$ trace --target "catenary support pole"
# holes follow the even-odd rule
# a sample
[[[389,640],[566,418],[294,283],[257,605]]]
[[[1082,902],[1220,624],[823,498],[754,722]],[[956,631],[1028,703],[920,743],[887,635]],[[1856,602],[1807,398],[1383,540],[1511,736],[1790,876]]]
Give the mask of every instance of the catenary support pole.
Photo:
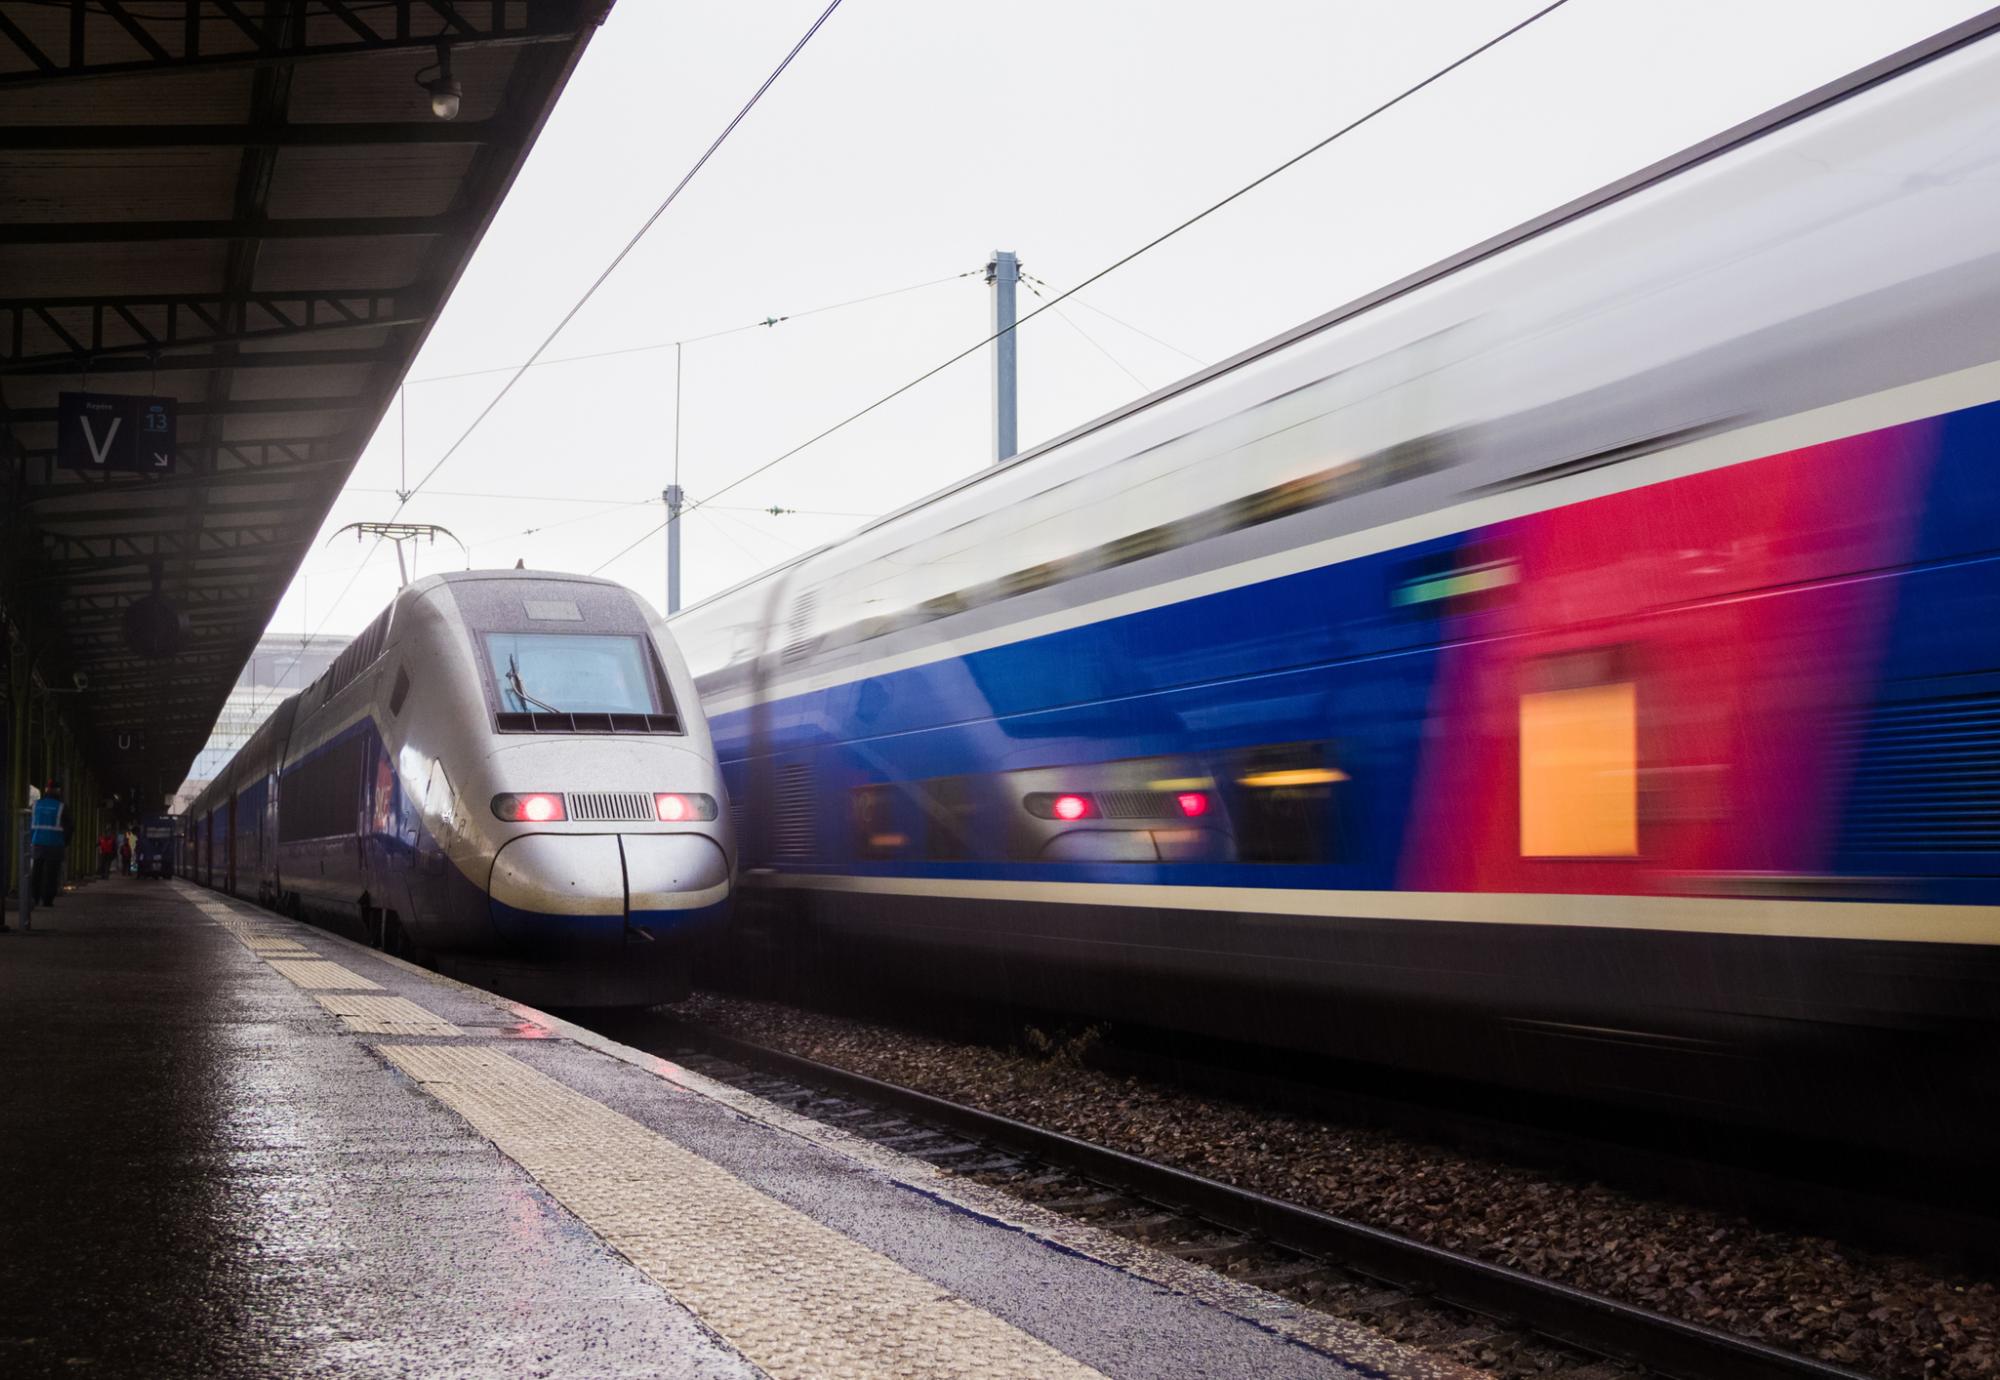
[[[668,510],[667,533],[668,565],[667,576],[667,612],[670,617],[680,610],[680,515],[685,495],[679,482],[682,393],[682,347],[678,341],[675,345],[675,380],[672,467],[671,484],[662,493]]]
[[[996,251],[987,268],[986,280],[993,288],[992,332],[994,336],[993,389],[994,463],[1005,461],[1017,453],[1017,364],[1016,299],[1020,263],[1013,251]]]
[[[667,527],[667,613],[671,616],[679,611],[681,600],[681,534],[680,529],[681,513],[684,502],[684,490],[677,483],[662,491],[668,513]]]

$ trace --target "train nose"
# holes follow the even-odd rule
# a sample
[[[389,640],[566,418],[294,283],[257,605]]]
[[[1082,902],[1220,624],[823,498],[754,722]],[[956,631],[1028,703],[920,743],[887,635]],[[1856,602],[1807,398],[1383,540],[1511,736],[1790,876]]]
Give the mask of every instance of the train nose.
[[[675,914],[702,910],[727,899],[730,879],[726,854],[712,838],[695,834],[650,834],[620,836],[625,872],[627,912],[636,923],[670,921]]]
[[[619,839],[614,835],[576,835],[530,834],[508,841],[495,857],[489,892],[495,905],[525,912],[572,916],[624,916],[625,896]]]
[[[528,834],[509,841],[495,857],[489,888],[494,923],[504,937],[535,949],[598,949],[677,934],[720,918],[730,891],[727,858],[715,841],[697,834],[587,835]]]

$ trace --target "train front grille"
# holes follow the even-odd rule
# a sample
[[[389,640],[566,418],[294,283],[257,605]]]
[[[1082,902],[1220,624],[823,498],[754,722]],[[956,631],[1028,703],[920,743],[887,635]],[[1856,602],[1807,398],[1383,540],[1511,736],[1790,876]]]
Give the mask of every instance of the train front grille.
[[[1180,816],[1175,794],[1143,790],[1107,790],[1094,793],[1104,819],[1143,820],[1174,819]]]
[[[655,803],[652,794],[630,792],[594,792],[590,793],[570,793],[565,796],[567,818],[571,821],[594,822],[647,822],[655,820]]]

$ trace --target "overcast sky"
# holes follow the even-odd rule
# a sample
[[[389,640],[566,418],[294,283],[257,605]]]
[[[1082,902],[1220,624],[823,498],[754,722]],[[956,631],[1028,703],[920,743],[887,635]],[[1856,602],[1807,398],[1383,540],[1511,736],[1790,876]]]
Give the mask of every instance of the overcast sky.
[[[1540,7],[1535,2],[1018,0],[1004,7],[911,0],[849,0],[547,355],[622,354],[532,369],[410,504],[406,518],[445,524],[471,545],[474,565],[589,571],[638,540],[603,570],[663,606],[665,547],[659,494],[673,467],[675,350],[655,346],[981,269],[995,247],[1017,251],[1027,272],[1065,289]],[[1021,438],[1023,448],[1980,11],[1969,0],[1576,0],[1390,113],[1022,329]],[[699,3],[621,0],[590,46],[512,192],[413,369],[407,391],[407,474],[430,469],[822,9],[824,0]],[[683,348],[680,482],[698,500],[985,336],[990,292],[976,275]],[[990,459],[988,362],[976,356],[684,520],[684,601],[696,600],[981,467]],[[389,517],[405,454],[392,408],[279,609],[273,631],[351,634],[394,595],[395,555],[327,536],[348,522]],[[421,552],[418,572],[463,564],[455,548]]]

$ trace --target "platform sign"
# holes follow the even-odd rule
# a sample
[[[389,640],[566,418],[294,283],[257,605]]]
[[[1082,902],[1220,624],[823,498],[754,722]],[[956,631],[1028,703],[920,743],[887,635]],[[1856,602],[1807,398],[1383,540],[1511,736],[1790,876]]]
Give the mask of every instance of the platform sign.
[[[57,460],[62,467],[83,470],[166,474],[174,471],[176,458],[176,398],[65,392],[59,394]]]

